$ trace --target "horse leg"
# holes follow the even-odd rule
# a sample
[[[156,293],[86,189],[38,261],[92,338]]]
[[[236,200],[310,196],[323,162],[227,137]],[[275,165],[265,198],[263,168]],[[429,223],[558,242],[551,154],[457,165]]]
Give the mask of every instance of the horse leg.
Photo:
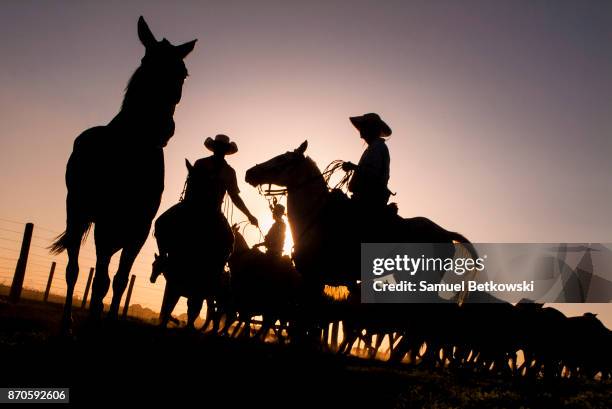
[[[221,321],[225,313],[226,317],[227,317],[228,312],[224,310],[220,300],[210,297],[210,303],[207,300],[207,321],[208,319],[208,312],[209,308],[208,305],[210,304],[210,312],[211,310],[210,320],[212,323],[212,327],[211,332],[214,334],[218,334],[222,328],[221,327]]]
[[[160,314],[160,327],[166,328],[171,318],[172,311],[173,311],[180,298],[180,294],[174,287],[171,283],[167,283],[165,287],[163,299]]]
[[[218,333],[222,336],[230,336],[229,331],[231,326],[236,320],[236,313],[232,310],[226,309],[224,308],[222,312],[219,316],[219,328]],[[223,325],[221,325],[221,319],[223,319]]]
[[[329,323],[326,322],[322,327],[321,330],[321,346],[323,350],[329,350],[329,333],[330,335],[329,327]]]
[[[350,355],[354,344],[356,343],[354,342],[359,340],[359,338],[355,331],[351,331],[349,332],[345,331],[345,337],[339,348],[338,353],[344,355]]]
[[[383,331],[382,333],[376,335],[376,340],[373,348],[370,352],[370,358],[374,359],[376,356],[379,350],[386,335]],[[391,339],[391,335],[389,335],[389,339]]]
[[[239,333],[240,333],[240,329],[243,323],[240,319],[238,319],[231,333],[230,334],[230,338],[236,338]],[[229,327],[228,330],[229,332]]]
[[[80,242],[67,248],[68,258],[68,262],[66,270],[66,276],[67,290],[61,324],[61,333],[65,334],[70,332],[72,321],[72,304],[75,285],[78,277],[79,271],[78,259],[80,248]]]
[[[195,321],[199,316],[203,305],[204,299],[202,296],[190,296],[187,301],[188,309],[188,316],[187,329],[195,329]]]
[[[206,316],[205,321],[199,331],[205,332],[208,327],[209,327],[211,322],[213,323],[212,334],[216,331],[218,326],[217,321],[217,314],[214,303],[212,297],[210,297],[205,300],[206,302]]]
[[[265,342],[265,340],[269,332],[269,331],[274,324],[274,323],[270,317],[269,319],[269,314],[264,314],[262,320],[261,326],[260,328],[255,335],[256,338],[260,339],[260,341]],[[265,316],[268,315],[268,317]]]
[[[143,240],[142,242],[133,247],[127,248],[127,247],[122,250],[118,269],[113,280],[113,295],[110,308],[108,314],[108,319],[116,319],[118,316],[121,300],[128,282],[129,274],[132,268],[134,262],[144,242]]]
[[[109,252],[104,252],[96,248],[96,266],[94,278],[92,286],[92,294],[90,302],[89,313],[91,319],[99,319],[103,311],[103,300],[107,293],[110,285],[110,280],[108,270],[108,268],[112,254]]]

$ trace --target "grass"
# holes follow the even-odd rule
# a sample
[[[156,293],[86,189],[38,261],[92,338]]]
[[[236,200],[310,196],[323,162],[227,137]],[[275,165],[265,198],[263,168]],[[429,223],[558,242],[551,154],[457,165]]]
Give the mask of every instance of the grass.
[[[474,374],[466,371],[438,371],[335,355],[312,347],[290,345],[284,346],[265,344],[252,340],[239,340],[216,337],[179,330],[161,330],[143,321],[132,319],[116,322],[103,321],[95,325],[87,321],[84,312],[76,310],[74,335],[68,338],[56,335],[62,306],[29,300],[13,305],[0,298],[0,326],[1,386],[71,386],[71,401],[106,405],[133,402],[170,403],[174,405],[195,400],[199,406],[210,406],[213,401],[230,406],[303,407],[442,408],[612,408],[612,386],[608,383],[562,380],[557,383],[547,383]]]

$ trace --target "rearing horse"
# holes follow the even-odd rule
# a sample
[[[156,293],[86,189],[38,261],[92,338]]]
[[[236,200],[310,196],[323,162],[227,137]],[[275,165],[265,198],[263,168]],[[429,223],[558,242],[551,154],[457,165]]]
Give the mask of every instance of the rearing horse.
[[[346,209],[340,207],[330,213],[329,207],[333,207],[333,199],[323,176],[314,161],[304,155],[308,144],[306,140],[296,149],[277,156],[248,170],[245,179],[250,185],[273,184],[287,188],[287,208],[294,245],[294,261],[311,295],[319,294],[323,284],[353,286],[359,278],[360,266],[359,262],[360,242],[359,220],[350,220],[346,215]],[[463,243],[473,257],[477,257],[475,249],[463,235],[445,229],[425,217],[405,218],[395,216],[387,226],[388,230],[382,231],[382,239],[387,242],[449,243],[456,242]]]
[[[66,201],[67,219],[65,232],[59,236],[50,249],[55,255],[67,249],[68,261],[66,271],[67,291],[62,322],[62,331],[70,330],[72,298],[79,271],[78,260],[80,247],[93,223],[96,249],[96,268],[89,314],[96,319],[102,314],[103,300],[110,286],[108,267],[112,256],[121,249],[119,267],[113,281],[113,294],[109,317],[116,317],[133,263],[148,236],[152,221],[159,207],[164,186],[164,160],[163,149],[174,133],[174,111],[181,98],[183,83],[188,74],[183,59],[193,50],[196,40],[175,46],[165,39],[158,42],[141,16],[138,21],[138,36],[146,51],[141,63],[132,76],[127,86],[121,110],[108,125],[90,128],[77,137],[67,165],[65,178],[68,192]]]

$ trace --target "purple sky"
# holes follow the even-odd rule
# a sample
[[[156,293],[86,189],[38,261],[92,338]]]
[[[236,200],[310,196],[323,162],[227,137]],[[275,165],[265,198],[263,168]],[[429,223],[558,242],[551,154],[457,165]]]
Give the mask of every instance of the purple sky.
[[[603,1],[458,1],[158,2],[105,2],[3,1],[0,5],[0,135],[0,218],[19,221],[30,220],[54,230],[63,230],[65,190],[63,172],[74,139],[83,129],[108,122],[119,109],[124,86],[144,53],[136,34],[136,19],[143,14],[155,35],[177,43],[199,38],[194,52],[185,60],[190,73],[175,118],[178,130],[166,150],[167,176],[162,211],[177,200],[185,177],[183,158],[195,159],[208,153],[202,148],[203,138],[223,131],[236,140],[241,151],[229,160],[236,169],[245,200],[264,224],[270,222],[265,202],[242,180],[246,168],[309,140],[309,153],[321,167],[338,158],[356,162],[364,147],[346,117],[372,111],[380,113],[395,131],[388,143],[391,151],[391,189],[396,192],[402,216],[424,215],[476,242],[612,242],[612,184],[610,178],[612,167],[612,2]],[[153,255],[149,244],[139,259],[144,269]]]

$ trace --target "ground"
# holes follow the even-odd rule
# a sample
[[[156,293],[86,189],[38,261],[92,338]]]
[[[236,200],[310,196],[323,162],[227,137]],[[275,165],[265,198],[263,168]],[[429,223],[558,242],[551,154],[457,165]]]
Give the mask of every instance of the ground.
[[[92,325],[81,310],[76,310],[74,336],[67,338],[57,336],[61,305],[28,300],[13,305],[0,298],[0,354],[2,360],[0,387],[54,386],[71,387],[70,402],[81,403],[116,404],[130,402],[170,403],[174,404],[190,402],[208,408],[213,401],[229,406],[299,407],[451,408],[612,408],[612,383],[565,380],[555,384],[477,375],[467,372],[432,371],[405,365],[393,366],[383,362],[350,357],[341,357],[309,347],[271,345],[251,340],[235,340],[179,330],[161,330],[143,321],[129,320]]]

